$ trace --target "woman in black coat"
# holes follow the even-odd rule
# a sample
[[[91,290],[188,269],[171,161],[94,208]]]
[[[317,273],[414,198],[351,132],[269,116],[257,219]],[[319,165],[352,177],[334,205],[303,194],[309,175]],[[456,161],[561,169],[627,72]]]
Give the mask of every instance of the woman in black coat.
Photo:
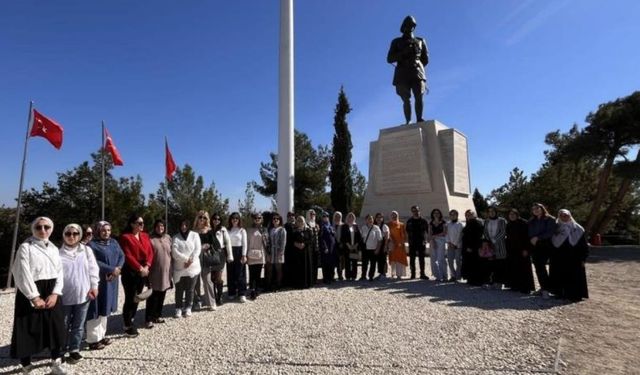
[[[478,218],[473,210],[468,210],[465,212],[466,224],[462,231],[462,267],[461,269],[462,277],[467,280],[468,285],[480,286],[483,282],[482,273],[480,267],[479,250],[481,246],[484,230],[484,224],[482,220]]]
[[[507,258],[508,271],[507,286],[513,290],[528,294],[534,290],[534,282],[530,254],[531,246],[528,234],[528,225],[526,221],[520,217],[518,210],[512,208],[508,215],[508,222],[506,228],[506,236]]]
[[[551,257],[550,272],[556,297],[563,298],[576,302],[588,297],[588,291],[585,266],[585,261],[588,255],[588,247],[585,236],[585,231],[573,218],[570,212],[565,209],[561,209],[558,215],[558,226],[556,232],[551,239],[554,249]]]

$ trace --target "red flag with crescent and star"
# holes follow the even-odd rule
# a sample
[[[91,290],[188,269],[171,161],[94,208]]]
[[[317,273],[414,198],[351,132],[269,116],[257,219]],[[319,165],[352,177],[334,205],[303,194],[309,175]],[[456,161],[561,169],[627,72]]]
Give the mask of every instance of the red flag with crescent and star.
[[[174,160],[170,151],[167,140],[165,138],[165,154],[166,174],[166,178],[168,181],[172,181],[173,175],[173,174],[176,170],[176,164]]]
[[[122,166],[123,164],[123,160],[119,152],[114,143],[110,134],[106,128],[107,127],[104,128],[105,134],[105,142],[104,149],[111,154],[114,166]]]
[[[33,109],[32,117],[32,121],[30,125],[30,136],[40,136],[46,139],[57,149],[61,148],[63,140],[63,127],[55,121],[41,114],[37,110]]]

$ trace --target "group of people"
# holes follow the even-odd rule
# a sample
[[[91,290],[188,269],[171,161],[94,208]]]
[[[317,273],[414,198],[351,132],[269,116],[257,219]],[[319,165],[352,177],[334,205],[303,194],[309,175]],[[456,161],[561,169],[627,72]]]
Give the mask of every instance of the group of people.
[[[140,302],[146,300],[144,328],[150,328],[165,321],[162,314],[167,290],[175,289],[175,318],[190,317],[193,309],[214,310],[223,303],[223,272],[226,266],[227,292],[225,300],[256,300],[260,292],[277,291],[284,287],[308,288],[320,282],[330,284],[337,280],[356,280],[359,261],[361,265],[360,281],[404,277],[409,266],[411,278],[417,278],[416,257],[419,264],[419,277],[426,280],[425,258],[429,247],[432,278],[440,282],[466,280],[467,284],[495,289],[508,288],[525,293],[534,291],[532,259],[540,286],[537,293],[546,298],[553,295],[575,301],[588,297],[584,264],[588,249],[583,230],[567,210],[560,210],[557,220],[540,204],[534,204],[530,221],[523,220],[516,209],[509,211],[507,219],[500,217],[495,207],[489,208],[486,220],[479,219],[471,209],[465,212],[466,225],[459,221],[457,210],[450,211],[448,222],[439,209],[432,210],[429,221],[422,217],[418,206],[411,207],[411,217],[403,224],[397,211],[391,212],[387,223],[381,213],[366,215],[364,225],[358,226],[355,213],[348,213],[343,223],[341,212],[322,212],[318,221],[314,210],[306,211],[306,217],[288,213],[286,221],[277,213],[252,214],[250,226],[244,227],[240,213],[231,213],[227,226],[222,225],[220,215],[199,211],[194,220],[183,220],[173,237],[167,234],[165,221],[156,220],[150,233],[144,232],[144,218],[133,213],[118,239],[112,238],[110,222],[100,221],[92,227],[69,224],[63,229],[63,242],[60,249],[49,240],[55,223],[47,217],[38,217],[31,223],[32,236],[19,246],[12,270],[16,286],[15,313],[10,355],[20,360],[24,374],[30,372],[32,355],[49,348],[52,374],[66,374],[62,359],[72,364],[82,360],[80,349],[84,334],[90,350],[99,350],[112,343],[106,335],[108,317],[117,310],[119,283],[121,279],[125,298],[122,311],[124,333],[129,337],[139,336],[134,320]],[[322,280],[317,276],[321,268]]]

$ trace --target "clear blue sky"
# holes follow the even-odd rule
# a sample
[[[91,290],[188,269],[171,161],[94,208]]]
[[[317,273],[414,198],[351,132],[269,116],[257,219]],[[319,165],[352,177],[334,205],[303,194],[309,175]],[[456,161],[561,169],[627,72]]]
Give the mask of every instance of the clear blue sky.
[[[29,99],[34,99],[39,110],[63,124],[66,131],[62,151],[57,151],[40,137],[30,141],[25,188],[38,187],[82,162],[100,146],[100,121],[104,119],[126,163],[115,171],[116,176],[142,175],[145,193],[155,192],[164,175],[163,137],[167,135],[177,164],[189,163],[235,205],[248,181],[258,179],[259,162],[268,160],[269,152],[277,149],[277,125],[279,1],[62,1],[8,0],[0,2],[0,145],[0,204],[15,205]],[[342,84],[354,109],[348,119],[353,136],[355,162],[367,174],[369,142],[377,138],[378,129],[403,123],[401,104],[391,85],[393,68],[385,62],[390,40],[399,35],[400,22],[409,13],[418,19],[417,35],[427,38],[431,59],[428,68],[430,94],[425,97],[425,118],[436,119],[465,133],[469,139],[472,185],[485,194],[506,181],[509,171],[517,166],[529,174],[535,172],[543,160],[544,134],[555,129],[567,130],[573,123],[583,124],[585,116],[599,104],[640,90],[640,1],[632,0],[468,0],[464,1],[301,0],[295,1],[295,127],[309,135],[315,144],[330,144],[333,132],[333,110]],[[259,200],[260,208],[268,208],[267,200]]]

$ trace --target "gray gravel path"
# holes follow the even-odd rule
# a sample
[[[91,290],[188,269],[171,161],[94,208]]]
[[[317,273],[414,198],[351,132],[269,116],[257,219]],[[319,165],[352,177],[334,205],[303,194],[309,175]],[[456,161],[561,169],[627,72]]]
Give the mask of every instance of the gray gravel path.
[[[110,337],[115,338],[114,343],[102,351],[83,351],[84,360],[70,368],[75,374],[175,374],[179,373],[320,374],[424,373],[429,374],[528,374],[553,373],[560,328],[558,314],[561,304],[507,291],[490,291],[459,284],[439,284],[429,281],[410,280],[390,281],[378,282],[339,282],[331,286],[261,295],[256,302],[227,303],[216,311],[197,312],[190,318],[168,318],[166,323],[149,330],[141,329],[139,338],[131,339],[122,337],[121,318],[119,314],[110,319]],[[13,312],[14,294],[2,294],[0,298],[2,324],[0,328],[0,373],[17,373],[18,363],[8,358]],[[173,291],[169,291],[164,313],[173,316]],[[48,373],[47,361],[43,359],[34,374]],[[137,321],[143,321],[143,314],[139,311]]]

